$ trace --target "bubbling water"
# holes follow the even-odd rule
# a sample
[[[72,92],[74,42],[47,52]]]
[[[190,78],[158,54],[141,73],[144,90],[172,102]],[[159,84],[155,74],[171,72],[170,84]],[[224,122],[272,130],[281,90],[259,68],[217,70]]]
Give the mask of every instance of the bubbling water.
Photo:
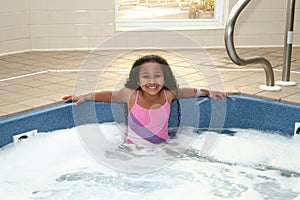
[[[125,173],[110,168],[96,161],[82,145],[77,132],[79,127],[47,133],[43,133],[15,145],[10,144],[2,148],[0,152],[0,197],[6,199],[154,199],[209,199],[297,199],[300,193],[300,142],[295,139],[250,129],[229,129],[230,134],[219,134],[217,143],[208,156],[201,155],[201,149],[207,136],[217,135],[217,133],[208,131],[200,131],[190,127],[183,127],[182,131],[186,134],[181,134],[164,145],[159,145],[152,148],[145,148],[132,145],[123,145],[124,137],[123,133],[118,131],[114,123],[94,124],[81,126],[81,130],[91,131],[96,126],[100,126],[103,142],[99,141],[98,145],[103,145],[103,156],[111,160],[117,160],[119,164],[139,168],[145,165],[151,165],[151,161],[158,162],[155,158],[164,159],[175,159],[171,164],[148,173]],[[193,143],[186,151],[181,151],[180,141],[186,140],[197,132],[197,136]]]

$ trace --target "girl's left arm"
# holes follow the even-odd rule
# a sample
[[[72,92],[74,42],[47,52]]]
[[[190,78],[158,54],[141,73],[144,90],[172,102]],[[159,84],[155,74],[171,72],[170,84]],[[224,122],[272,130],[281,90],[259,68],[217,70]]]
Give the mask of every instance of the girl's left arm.
[[[225,100],[226,97],[230,97],[229,96],[227,93],[219,91],[211,91],[204,89],[197,88],[199,89],[193,88],[180,88],[180,97],[186,98],[193,97],[202,96],[206,96],[211,98],[217,101],[221,100],[219,99]]]

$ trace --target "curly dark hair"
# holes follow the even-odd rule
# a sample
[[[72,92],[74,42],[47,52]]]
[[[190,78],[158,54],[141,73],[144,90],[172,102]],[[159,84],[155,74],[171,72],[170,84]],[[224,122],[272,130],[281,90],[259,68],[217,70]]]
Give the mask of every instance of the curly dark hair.
[[[136,89],[140,89],[140,86],[138,85],[139,79],[139,75],[140,69],[143,64],[151,62],[160,64],[161,67],[163,72],[165,82],[163,87],[164,89],[168,89],[175,93],[176,96],[180,95],[179,94],[179,88],[177,82],[173,73],[167,61],[163,58],[157,55],[147,55],[138,59],[134,62],[132,67],[128,78],[126,84],[125,82],[125,87],[136,90]]]

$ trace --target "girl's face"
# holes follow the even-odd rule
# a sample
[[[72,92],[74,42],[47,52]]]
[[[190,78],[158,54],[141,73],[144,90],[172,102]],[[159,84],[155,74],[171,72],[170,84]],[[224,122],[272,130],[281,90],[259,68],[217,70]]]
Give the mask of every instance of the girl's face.
[[[163,71],[160,64],[153,62],[148,62],[150,63],[145,63],[141,65],[141,68],[139,74],[139,84],[142,90],[147,93],[151,95],[154,95],[159,93],[163,87],[164,83],[164,76]]]

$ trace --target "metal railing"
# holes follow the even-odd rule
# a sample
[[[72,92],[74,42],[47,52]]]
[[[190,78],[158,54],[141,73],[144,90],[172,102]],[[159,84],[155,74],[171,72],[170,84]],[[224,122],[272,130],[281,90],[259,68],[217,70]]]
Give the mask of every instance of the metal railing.
[[[282,77],[282,81],[277,81],[276,84],[286,86],[291,86],[296,85],[296,82],[290,81],[291,61],[292,55],[293,35],[294,26],[295,8],[295,4],[296,0],[287,0],[287,4],[286,21],[286,27],[284,45],[284,52]]]
[[[238,17],[242,11],[248,4],[251,0],[239,0],[232,9],[230,13],[226,24],[225,33],[225,44],[227,52],[231,60],[236,64],[242,66],[250,64],[262,63],[265,72],[266,78],[266,86],[261,86],[260,88],[264,90],[275,91],[281,90],[279,86],[275,86],[274,75],[273,69],[271,64],[266,58],[259,56],[251,57],[243,59],[238,56],[235,48],[234,41],[233,36],[234,38],[234,30],[236,22]]]

